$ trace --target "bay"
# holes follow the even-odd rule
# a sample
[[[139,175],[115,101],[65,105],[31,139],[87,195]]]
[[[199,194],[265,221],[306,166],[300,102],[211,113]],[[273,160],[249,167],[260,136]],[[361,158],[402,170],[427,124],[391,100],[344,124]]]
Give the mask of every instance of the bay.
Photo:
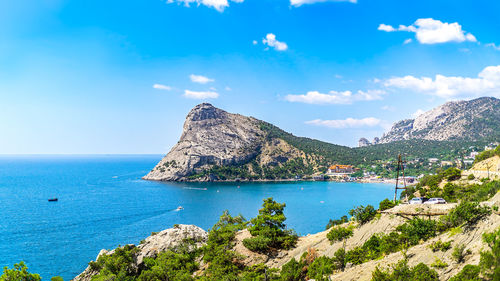
[[[162,155],[73,155],[69,156],[0,156],[0,267],[10,266],[22,260],[26,262],[31,272],[40,273],[44,280],[50,280],[51,276],[60,275],[66,280],[70,280],[85,269],[89,261],[95,258],[100,249],[110,249],[130,243],[136,244],[153,232],[169,228],[176,224],[195,224],[207,230],[217,221],[223,210],[228,210],[234,215],[241,214],[248,219],[256,216],[264,198],[271,197],[286,204],[287,225],[301,235],[323,231],[330,218],[338,218],[357,205],[373,204],[376,208],[380,201],[393,195],[393,186],[384,184],[341,183],[331,182],[231,183],[169,183],[140,180],[161,159]],[[47,202],[52,197],[57,197],[59,202]],[[177,211],[177,206],[183,206],[183,210]]]

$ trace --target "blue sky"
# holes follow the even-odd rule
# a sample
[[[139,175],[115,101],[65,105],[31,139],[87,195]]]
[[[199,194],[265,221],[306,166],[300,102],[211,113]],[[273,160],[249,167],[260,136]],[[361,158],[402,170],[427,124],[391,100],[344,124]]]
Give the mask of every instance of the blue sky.
[[[273,123],[294,134],[355,147],[359,138],[380,136],[395,121],[408,118],[448,101],[486,96],[500,97],[500,5],[498,1],[397,1],[237,0],[206,0],[82,1],[46,0],[36,1],[0,1],[0,154],[67,153],[166,153],[179,138],[185,116],[194,105],[206,101],[226,110],[252,116]]]

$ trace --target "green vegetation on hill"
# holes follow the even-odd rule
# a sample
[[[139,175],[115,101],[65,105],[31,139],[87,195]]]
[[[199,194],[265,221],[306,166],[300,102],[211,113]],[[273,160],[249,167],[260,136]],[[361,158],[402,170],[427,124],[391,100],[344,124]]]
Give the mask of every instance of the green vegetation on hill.
[[[274,139],[281,139],[314,159],[314,164],[301,158],[285,158],[277,163],[271,163],[267,165],[259,165],[259,154],[246,162],[221,166],[213,165],[208,169],[196,172],[188,176],[188,180],[206,179],[217,180],[256,180],[263,179],[272,180],[291,179],[313,174],[315,172],[325,172],[331,164],[349,164],[361,169],[355,176],[361,176],[363,171],[374,172],[378,175],[385,177],[395,177],[397,156],[401,153],[405,160],[410,160],[405,169],[406,175],[416,175],[432,173],[437,167],[428,163],[428,158],[437,158],[441,160],[453,160],[460,158],[469,153],[476,147],[481,147],[489,143],[489,139],[474,141],[446,141],[414,140],[398,141],[384,144],[380,144],[357,148],[353,148],[329,143],[305,137],[298,137],[264,121],[259,121],[260,127],[266,133],[265,137],[270,141]]]
[[[496,149],[488,150],[484,151],[476,156],[474,162],[475,163],[485,160],[494,156],[500,156],[500,145],[495,148]]]

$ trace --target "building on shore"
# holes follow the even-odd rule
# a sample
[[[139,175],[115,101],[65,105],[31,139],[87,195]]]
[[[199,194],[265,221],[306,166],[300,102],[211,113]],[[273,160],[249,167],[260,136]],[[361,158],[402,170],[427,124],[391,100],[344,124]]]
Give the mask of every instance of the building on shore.
[[[344,176],[349,175],[355,172],[355,170],[353,166],[349,165],[340,165],[334,164],[336,165],[332,165],[328,168],[327,173],[328,176]]]

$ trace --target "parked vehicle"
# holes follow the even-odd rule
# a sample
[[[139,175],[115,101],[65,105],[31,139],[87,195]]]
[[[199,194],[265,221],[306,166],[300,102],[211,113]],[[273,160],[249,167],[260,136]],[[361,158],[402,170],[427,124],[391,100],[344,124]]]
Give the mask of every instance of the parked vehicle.
[[[416,198],[412,198],[409,202],[409,204],[422,204],[426,202],[427,200],[428,202],[428,198],[424,197],[414,197]]]
[[[425,204],[446,204],[447,202],[442,198],[431,198],[427,201],[423,203]]]

